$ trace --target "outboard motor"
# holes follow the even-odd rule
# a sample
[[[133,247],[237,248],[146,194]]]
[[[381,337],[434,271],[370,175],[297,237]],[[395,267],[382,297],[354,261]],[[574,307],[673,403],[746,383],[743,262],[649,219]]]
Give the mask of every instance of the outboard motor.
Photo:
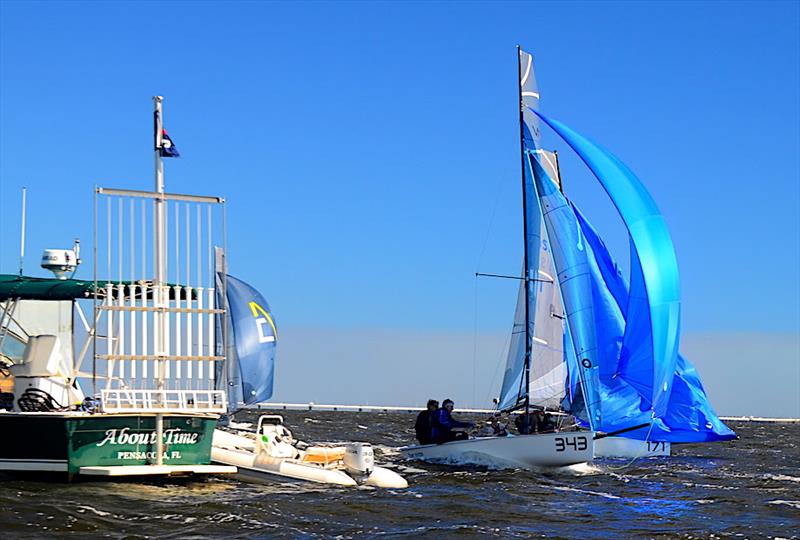
[[[368,443],[351,443],[347,445],[343,460],[346,472],[359,484],[364,483],[374,470],[374,454],[372,446]]]

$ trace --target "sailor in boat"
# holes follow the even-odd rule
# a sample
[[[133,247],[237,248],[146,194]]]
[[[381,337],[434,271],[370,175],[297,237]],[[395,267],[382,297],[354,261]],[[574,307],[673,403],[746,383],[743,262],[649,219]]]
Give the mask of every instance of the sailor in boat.
[[[434,418],[439,407],[439,401],[430,398],[427,403],[427,408],[419,413],[416,420],[415,427],[416,437],[420,444],[424,445],[433,443],[432,431]]]
[[[516,427],[519,434],[523,435],[527,435],[533,433],[535,424],[532,413],[527,412],[523,412],[516,416],[514,423]]]
[[[541,433],[552,432],[556,430],[556,424],[553,420],[551,415],[545,411],[540,409],[535,409],[530,412],[522,412],[515,420],[515,425],[519,433],[524,435],[536,433]]]
[[[500,421],[499,415],[499,414],[492,415],[485,426],[478,432],[478,436],[483,437],[505,437],[509,435],[507,428],[507,424]]]
[[[551,414],[545,411],[537,411],[540,413],[537,419],[537,431],[540,433],[548,432],[552,432],[556,430],[556,424]]]
[[[445,399],[442,404],[441,408],[437,410],[434,419],[432,432],[433,442],[440,444],[451,441],[468,439],[468,433],[461,431],[453,431],[456,429],[469,429],[474,427],[474,424],[470,422],[461,422],[453,419],[452,414],[454,407],[454,402],[450,399]]]

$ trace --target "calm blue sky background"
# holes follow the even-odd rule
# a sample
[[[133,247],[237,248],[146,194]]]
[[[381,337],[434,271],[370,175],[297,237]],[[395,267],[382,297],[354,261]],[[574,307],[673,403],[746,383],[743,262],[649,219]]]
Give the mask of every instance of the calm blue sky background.
[[[534,53],[544,111],[604,144],[630,165],[650,189],[671,228],[681,271],[685,344],[706,335],[694,358],[721,412],[800,415],[800,70],[800,12],[797,2],[623,3],[368,3],[0,2],[0,272],[14,272],[17,266],[20,187],[29,187],[28,273],[39,274],[38,255],[44,247],[67,247],[76,235],[91,243],[92,186],[152,187],[151,95],[164,94],[166,126],[184,158],[167,162],[167,190],[226,196],[231,272],[257,286],[270,299],[280,326],[291,336],[281,350],[276,399],[417,403],[435,390],[481,405],[502,352],[502,338],[513,317],[514,285],[494,280],[475,281],[474,272],[517,273],[521,252],[515,44]],[[603,232],[624,263],[627,249],[619,221],[597,187],[565,149],[561,154],[566,190]],[[325,349],[333,334],[350,337],[344,346]],[[360,344],[385,338],[369,356]],[[750,373],[773,373],[754,387]]]

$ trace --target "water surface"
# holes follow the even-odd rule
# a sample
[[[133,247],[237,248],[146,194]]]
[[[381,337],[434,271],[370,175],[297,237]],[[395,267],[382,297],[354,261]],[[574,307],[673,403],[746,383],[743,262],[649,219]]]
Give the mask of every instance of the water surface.
[[[296,437],[310,441],[362,440],[374,444],[379,463],[395,468],[409,480],[409,489],[337,488],[305,483],[258,485],[223,479],[153,485],[122,482],[85,482],[73,484],[53,484],[17,479],[0,479],[0,530],[4,538],[33,538],[53,535],[86,538],[206,538],[217,537],[260,538],[479,537],[529,538],[548,537],[592,539],[653,537],[658,538],[709,538],[715,536],[739,538],[800,538],[800,425],[733,423],[740,440],[723,443],[673,446],[672,458],[602,461],[573,472],[545,473],[519,470],[453,469],[448,467],[403,461],[393,448],[411,441],[414,415],[399,414],[324,412],[283,412]],[[248,413],[236,420],[254,420],[257,415]]]

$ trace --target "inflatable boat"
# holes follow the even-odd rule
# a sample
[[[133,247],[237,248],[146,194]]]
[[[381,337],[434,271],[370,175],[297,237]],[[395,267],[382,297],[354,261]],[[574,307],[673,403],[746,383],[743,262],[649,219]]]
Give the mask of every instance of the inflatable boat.
[[[259,482],[288,481],[305,481],[343,486],[357,486],[362,485],[386,488],[405,488],[409,485],[402,476],[386,468],[375,466],[373,449],[369,443],[355,442],[337,446],[312,446],[294,439],[289,429],[284,426],[282,417],[278,415],[261,415],[255,432],[243,428],[251,424],[232,424],[225,428],[219,428],[214,431],[211,456],[214,463],[237,466],[238,472],[235,476],[243,480]]]

